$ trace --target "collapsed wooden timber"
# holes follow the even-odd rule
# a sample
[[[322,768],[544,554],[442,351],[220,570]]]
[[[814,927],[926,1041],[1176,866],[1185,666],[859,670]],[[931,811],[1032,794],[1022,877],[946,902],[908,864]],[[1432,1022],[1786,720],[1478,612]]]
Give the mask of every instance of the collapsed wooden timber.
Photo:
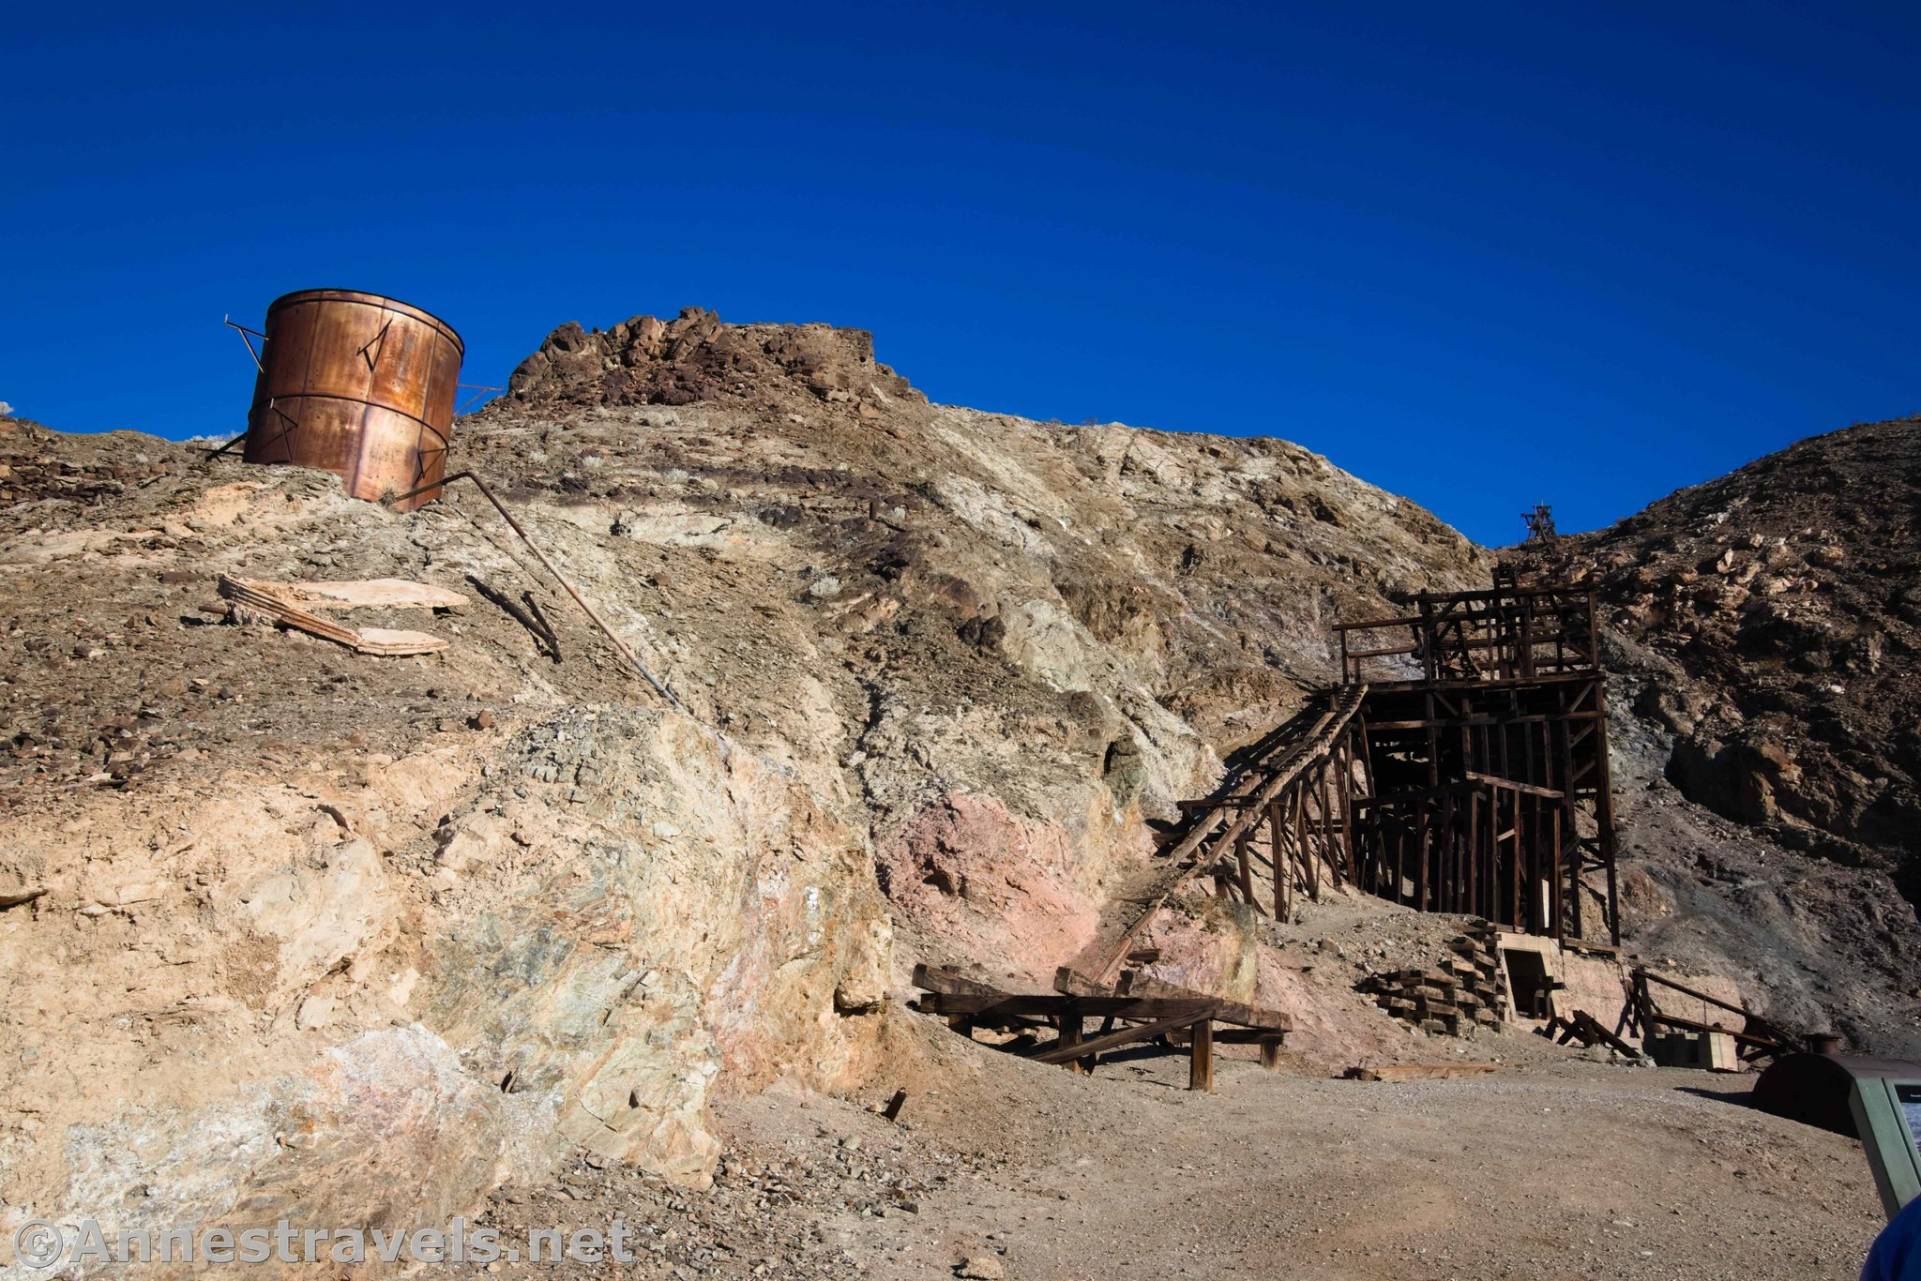
[[[1537,1033],[1563,1046],[1577,1040],[1585,1047],[1603,1046],[1633,1063],[1645,1058],[1643,1052],[1609,1030],[1587,1011],[1576,1009],[1565,1017],[1558,1015],[1551,1016],[1543,1027],[1536,1029]]]
[[[372,580],[366,583],[284,583],[218,575],[217,589],[234,621],[261,621],[302,631],[367,655],[404,656],[445,651],[447,639],[418,631],[345,626],[312,611],[369,606],[424,608],[457,608],[466,604],[466,598],[433,586],[392,579]]]
[[[1274,1068],[1291,1021],[1285,1014],[1186,990],[1129,971],[1112,988],[1064,967],[1057,975],[1052,993],[1011,993],[969,977],[950,967],[921,965],[915,968],[914,983],[926,993],[916,1003],[922,1011],[944,1016],[952,1028],[970,1036],[977,1027],[1051,1034],[1051,1039],[1018,1038],[1009,1047],[1034,1062],[1063,1065],[1076,1072],[1092,1072],[1103,1054],[1152,1042],[1186,1043],[1190,1057],[1189,1089],[1212,1091],[1214,1044],[1257,1044],[1264,1067]],[[1102,1020],[1095,1035],[1087,1035],[1088,1019]]]

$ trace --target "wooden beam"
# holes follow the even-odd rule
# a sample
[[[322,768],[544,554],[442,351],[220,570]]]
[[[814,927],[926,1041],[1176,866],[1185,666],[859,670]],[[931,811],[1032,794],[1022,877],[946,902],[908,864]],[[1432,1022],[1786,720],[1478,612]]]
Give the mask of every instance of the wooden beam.
[[[1458,1078],[1485,1075],[1497,1071],[1497,1064],[1478,1062],[1389,1065],[1373,1067],[1356,1066],[1348,1068],[1343,1075],[1343,1079],[1375,1082],[1396,1082]]]
[[[1071,1003],[1079,1006],[1083,1014],[1148,1019],[1193,1015],[1201,1009],[1212,1009],[1217,1003],[1208,998],[1174,1000],[1138,997],[1130,995],[1075,997],[1052,994],[954,994],[930,993],[919,1000],[923,1010],[947,1016],[964,1015],[982,1022],[1005,1016],[1052,1016],[1058,1014]]]
[[[1469,770],[1464,772],[1464,776],[1471,781],[1540,798],[1560,800],[1565,798],[1566,793],[1560,790],[1530,784],[1483,772]]]
[[[980,995],[1005,996],[1004,991],[989,984],[963,975],[956,967],[930,965],[924,963],[915,965],[913,977],[914,986],[928,991],[950,995]]]
[[[1069,967],[1061,967],[1056,973],[1054,984],[1056,991],[1082,997],[1119,996],[1173,1001],[1212,1002],[1215,1007],[1214,1020],[1250,1028],[1285,1032],[1293,1030],[1291,1016],[1281,1011],[1215,997],[1135,972],[1125,973],[1126,991],[1122,993],[1110,991],[1088,976]]]

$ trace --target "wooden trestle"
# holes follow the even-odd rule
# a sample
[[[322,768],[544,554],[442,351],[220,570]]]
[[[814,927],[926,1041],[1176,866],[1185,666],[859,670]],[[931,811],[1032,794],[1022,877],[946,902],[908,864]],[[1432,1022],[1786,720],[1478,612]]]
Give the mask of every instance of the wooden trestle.
[[[1253,746],[1211,799],[1182,803],[1187,820],[1173,833],[1167,856],[1173,865],[1146,894],[1141,911],[1104,953],[1092,976],[1102,982],[1118,971],[1134,941],[1178,888],[1204,871],[1213,875],[1217,895],[1235,896],[1280,920],[1289,919],[1296,896],[1303,893],[1318,901],[1323,883],[1341,884],[1350,879],[1360,854],[1353,840],[1354,800],[1372,790],[1358,718],[1368,686],[1351,683],[1318,696],[1307,708]]]

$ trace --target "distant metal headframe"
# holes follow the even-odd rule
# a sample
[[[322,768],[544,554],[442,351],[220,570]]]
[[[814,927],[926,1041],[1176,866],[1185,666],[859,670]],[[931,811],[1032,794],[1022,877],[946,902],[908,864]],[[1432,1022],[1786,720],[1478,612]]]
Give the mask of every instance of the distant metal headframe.
[[[243,454],[247,463],[287,463],[322,468],[340,474],[348,494],[367,501],[408,493],[397,507],[406,511],[437,498],[449,444],[464,343],[450,325],[418,307],[374,293],[318,288],[283,295],[267,309],[264,343]]]

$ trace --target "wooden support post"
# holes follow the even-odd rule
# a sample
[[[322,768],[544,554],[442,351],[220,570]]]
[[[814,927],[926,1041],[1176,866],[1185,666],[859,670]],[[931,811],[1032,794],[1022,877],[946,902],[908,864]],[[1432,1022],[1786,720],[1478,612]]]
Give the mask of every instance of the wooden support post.
[[[1342,830],[1347,879],[1350,884],[1356,882],[1359,876],[1358,853],[1354,829],[1352,727],[1342,734],[1337,764]]]
[[[1479,831],[1480,792],[1471,792],[1466,799],[1468,809],[1466,839],[1467,854],[1466,865],[1466,887],[1467,911],[1482,915],[1480,898],[1482,881]]]
[[[1310,897],[1315,902],[1320,901],[1320,866],[1327,858],[1325,795],[1321,789],[1325,768],[1324,763],[1320,771],[1315,772],[1302,783],[1303,807],[1308,796],[1313,795],[1315,810],[1315,822],[1312,830],[1318,835],[1319,840],[1303,842]]]
[[[1298,781],[1291,790],[1295,817],[1294,828],[1295,853],[1301,864],[1304,877],[1309,873],[1308,863],[1311,856],[1307,845],[1305,813],[1306,809],[1304,788]],[[1318,895],[1313,893],[1313,886],[1309,883],[1310,896],[1318,902]]]
[[[1234,848],[1238,866],[1239,885],[1244,901],[1258,913],[1261,909],[1254,892],[1251,863],[1249,851],[1250,830],[1244,829],[1235,836]]]
[[[1621,943],[1616,858],[1616,843],[1612,812],[1611,775],[1606,729],[1607,721],[1605,686],[1598,675],[1594,681],[1594,698],[1598,736],[1596,748],[1595,817],[1600,855],[1605,867],[1607,923],[1612,943],[1617,946]],[[1590,645],[1594,645],[1592,628],[1590,624]],[[1590,592],[1590,620],[1592,608],[1592,596]]]
[[[1213,1049],[1212,1020],[1204,1017],[1193,1025],[1190,1046],[1190,1090],[1213,1092]]]
[[[1398,904],[1406,904],[1407,898],[1404,888],[1405,882],[1405,855],[1407,835],[1404,824],[1396,822],[1393,832],[1394,855],[1392,900]]]
[[[1084,1039],[1084,1025],[1082,1012],[1070,1005],[1058,1016],[1058,1029],[1062,1048],[1080,1045]],[[1068,1065],[1071,1072],[1084,1075],[1091,1072],[1094,1059],[1090,1057],[1072,1060]]]
[[[1415,855],[1417,859],[1414,905],[1421,911],[1430,911],[1429,850],[1431,835],[1430,806],[1424,797],[1416,803],[1415,844]]]
[[[1548,835],[1549,855],[1551,862],[1551,909],[1549,926],[1558,943],[1566,943],[1566,929],[1562,877],[1562,808],[1557,806],[1552,809]]]
[[[1267,812],[1273,880],[1274,919],[1283,923],[1289,919],[1288,869],[1283,837],[1284,819],[1281,799],[1277,797],[1269,801]]]
[[[1510,847],[1508,859],[1512,884],[1512,897],[1509,907],[1508,923],[1517,929],[1524,929],[1526,903],[1523,886],[1523,870],[1521,829],[1523,821],[1521,810],[1522,795],[1516,793],[1509,796],[1509,803],[1512,808],[1512,825],[1508,830]]]

